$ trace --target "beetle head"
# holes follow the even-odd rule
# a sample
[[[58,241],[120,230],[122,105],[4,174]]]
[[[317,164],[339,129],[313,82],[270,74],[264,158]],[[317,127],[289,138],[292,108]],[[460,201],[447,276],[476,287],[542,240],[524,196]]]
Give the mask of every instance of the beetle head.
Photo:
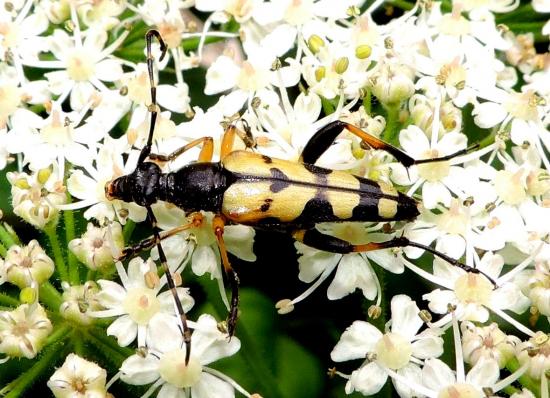
[[[105,197],[110,200],[118,199],[127,202],[134,202],[141,206],[149,206],[157,201],[159,192],[158,183],[160,177],[162,173],[158,165],[150,162],[143,162],[137,166],[135,170],[130,174],[113,179],[105,185]]]

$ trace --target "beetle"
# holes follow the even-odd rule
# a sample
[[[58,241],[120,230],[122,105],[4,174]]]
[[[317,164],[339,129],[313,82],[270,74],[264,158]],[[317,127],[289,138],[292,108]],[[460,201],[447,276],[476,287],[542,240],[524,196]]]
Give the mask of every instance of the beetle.
[[[228,317],[228,333],[232,337],[236,326],[238,303],[238,276],[230,265],[223,237],[224,226],[228,223],[238,224],[289,233],[297,240],[316,249],[337,253],[363,252],[390,248],[411,246],[423,249],[469,272],[481,272],[427,246],[414,242],[403,236],[383,242],[373,242],[356,245],[335,237],[323,234],[314,227],[318,223],[347,221],[370,222],[411,221],[419,215],[419,203],[413,198],[399,192],[390,185],[340,171],[319,167],[314,164],[345,128],[370,147],[387,151],[406,167],[426,163],[444,161],[465,153],[469,148],[444,157],[416,160],[397,148],[346,122],[338,120],[327,124],[315,133],[304,148],[299,162],[291,162],[244,150],[233,150],[234,139],[239,136],[250,148],[254,146],[247,124],[242,131],[233,122],[228,126],[222,139],[220,161],[213,162],[213,139],[209,137],[198,138],[168,155],[151,153],[154,130],[158,111],[153,73],[152,38],[159,40],[163,59],[167,48],[158,31],[151,30],[146,33],[147,63],[152,102],[149,108],[151,119],[147,144],[142,148],[135,170],[131,173],[108,182],[105,187],[106,197],[111,200],[118,199],[145,207],[153,229],[153,236],[133,246],[124,249],[119,259],[124,259],[142,250],[157,246],[161,263],[167,278],[168,285],[174,296],[186,346],[186,363],[189,359],[191,333],[162,249],[161,240],[200,223],[200,211],[214,212],[213,227],[225,272],[230,279],[232,291],[231,307]],[[165,232],[161,234],[151,207],[157,201],[169,202],[190,214],[189,223]],[[160,166],[175,159],[187,150],[201,146],[198,162],[189,164],[176,171],[164,173]]]

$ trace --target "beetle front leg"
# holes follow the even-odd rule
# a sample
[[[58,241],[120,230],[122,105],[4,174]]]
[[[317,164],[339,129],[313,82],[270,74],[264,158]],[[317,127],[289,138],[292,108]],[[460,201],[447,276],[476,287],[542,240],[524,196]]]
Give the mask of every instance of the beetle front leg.
[[[238,315],[239,295],[239,278],[237,274],[230,264],[227,251],[223,237],[225,221],[222,215],[215,215],[212,224],[217,241],[224,270],[230,282],[232,294],[230,307],[230,311],[228,317],[228,325],[227,329],[230,337],[234,335]]]
[[[422,159],[417,160],[411,157],[401,150],[368,133],[360,128],[352,124],[343,121],[337,120],[326,125],[317,131],[308,142],[304,148],[301,155],[300,160],[305,163],[314,164],[331,145],[344,128],[358,137],[367,145],[372,148],[386,151],[392,155],[402,164],[406,167],[414,165],[450,160],[455,157],[468,153],[473,147],[458,151],[450,155],[436,158]]]
[[[209,162],[212,160],[214,147],[213,138],[208,136],[206,136],[194,140],[180,148],[167,155],[152,153],[148,154],[148,159],[156,163],[163,163],[175,160],[178,157],[188,150],[194,147],[203,144],[199,155],[198,162]]]
[[[134,256],[145,250],[148,250],[152,248],[157,244],[155,236],[152,236],[141,241],[131,246],[128,246],[122,249],[121,254],[115,259],[118,261],[124,261],[129,258]],[[182,225],[161,233],[159,235],[161,241],[177,234],[181,232],[201,225],[204,217],[201,213],[197,212],[191,214],[189,223]]]

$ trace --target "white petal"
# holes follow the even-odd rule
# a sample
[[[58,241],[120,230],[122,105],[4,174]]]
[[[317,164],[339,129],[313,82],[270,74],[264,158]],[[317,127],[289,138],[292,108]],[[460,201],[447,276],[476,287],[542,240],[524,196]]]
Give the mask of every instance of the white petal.
[[[486,102],[476,106],[473,111],[474,119],[475,123],[480,127],[484,128],[488,128],[493,127],[505,119],[507,112],[502,106],[502,105],[491,102]]]
[[[375,362],[372,362],[353,372],[346,388],[346,392],[348,392],[348,385],[351,385],[353,389],[360,392],[365,395],[373,395],[379,392],[386,382],[388,374]]]
[[[176,317],[162,313],[157,313],[150,319],[147,330],[146,342],[148,346],[163,353],[181,348],[183,339],[179,327],[179,322]]]
[[[221,333],[218,329],[218,325],[215,319],[211,316],[207,314],[202,314],[197,321],[198,324],[193,335],[192,347],[196,354],[200,356],[200,362],[204,365],[235,354],[240,348],[241,344],[239,339],[234,336],[229,340],[227,334]]]
[[[327,291],[327,297],[331,300],[339,299],[353,292],[358,288],[362,289],[364,295],[367,299],[372,300],[377,296],[377,288],[374,279],[374,274],[371,270],[369,265],[359,254],[348,254],[343,256],[339,264],[334,278]]]
[[[160,389],[157,395],[157,398],[186,398],[187,395],[185,390],[177,387],[168,383],[164,383]]]
[[[407,296],[405,295],[397,295],[392,298],[391,303],[391,316],[392,322],[391,329],[393,333],[398,333],[411,341],[423,324],[423,322],[419,316],[420,311],[416,303]]]
[[[424,367],[422,370],[422,384],[431,389],[435,391],[438,391],[444,387],[455,383],[456,379],[453,371],[446,364],[441,361],[437,359],[427,359]]]
[[[490,387],[494,385],[498,380],[500,375],[499,370],[498,362],[496,360],[485,357],[481,357],[476,364],[468,373],[466,376],[466,382],[472,384],[476,386],[485,387]]]
[[[216,377],[205,372],[204,371],[198,383],[191,387],[191,396],[194,398],[232,398],[235,396],[233,387],[228,383]]]
[[[118,343],[121,347],[125,347],[132,343],[135,339],[137,335],[137,330],[138,326],[128,315],[124,315],[115,320],[107,329],[107,335],[116,337]]]
[[[251,262],[256,261],[256,256],[253,252],[253,247],[255,234],[255,230],[253,228],[243,225],[233,225],[225,227],[224,240],[228,251],[241,259]]]
[[[436,333],[429,329],[427,329],[420,334],[417,338],[417,340],[412,343],[413,352],[413,356],[420,359],[425,359],[429,358],[438,357],[443,353],[443,339]]]
[[[421,378],[421,370],[419,366],[413,363],[409,363],[398,370],[397,373],[404,378],[418,383]],[[401,398],[408,398],[419,397],[418,393],[414,390],[408,387],[407,384],[397,380],[398,379],[392,379],[392,383],[393,383],[398,393]]]
[[[400,132],[399,139],[401,145],[403,149],[408,154],[414,158],[419,159],[423,154],[425,152],[430,149],[430,145],[427,137],[425,133],[418,127],[414,125],[410,125],[405,129]]]
[[[120,62],[112,59],[106,59],[96,64],[95,75],[99,80],[109,82],[113,82],[122,78],[123,72]]]
[[[199,245],[193,253],[192,258],[192,270],[197,276],[201,276],[208,272],[212,273],[212,278],[215,278],[221,276],[220,272],[218,270],[218,263],[217,258],[210,246],[205,246]]]
[[[422,191],[423,205],[428,209],[434,209],[438,203],[441,203],[447,207],[449,207],[451,202],[452,197],[447,187],[439,182],[432,182],[426,181],[422,187]]]
[[[204,90],[205,94],[210,95],[225,91],[235,86],[240,69],[231,58],[222,55],[217,58],[209,68],[206,74],[206,86]]]
[[[121,373],[121,380],[129,384],[140,385],[152,383],[160,377],[158,370],[159,360],[153,356],[148,356],[144,358],[138,355],[132,355],[123,362],[120,369]]]
[[[379,341],[383,334],[375,327],[369,323],[364,321],[355,321],[341,336],[339,341],[331,352],[331,358],[333,361],[340,362],[360,358],[364,358],[367,353],[373,351],[375,344]]]

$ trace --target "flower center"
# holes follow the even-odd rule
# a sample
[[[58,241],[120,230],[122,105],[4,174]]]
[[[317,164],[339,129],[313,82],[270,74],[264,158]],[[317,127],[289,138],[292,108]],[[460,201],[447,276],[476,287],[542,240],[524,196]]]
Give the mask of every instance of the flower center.
[[[455,282],[454,289],[456,295],[459,300],[465,303],[472,303],[486,305],[489,303],[493,287],[491,283],[486,278],[481,275],[472,273],[467,273],[458,278]]]
[[[63,145],[72,142],[72,129],[70,125],[65,125],[61,120],[61,114],[57,111],[52,112],[52,119],[50,124],[44,126],[40,131],[41,136],[43,140],[47,143],[54,145]]]
[[[521,169],[514,173],[507,170],[502,170],[498,171],[495,177],[494,182],[495,189],[500,198],[508,205],[516,205],[524,201],[526,197],[526,191],[522,180],[523,170]]]
[[[420,177],[430,182],[435,182],[439,181],[448,176],[450,169],[450,165],[449,161],[440,161],[442,162],[437,162],[418,165],[418,170]],[[426,153],[428,158],[434,158],[439,157],[438,150],[432,149]]]
[[[160,360],[159,367],[160,376],[167,382],[179,388],[191,387],[197,383],[200,379],[202,371],[202,367],[199,361],[193,356],[190,357],[189,363],[185,366],[185,351],[182,349],[178,349],[164,354]]]
[[[511,93],[507,101],[503,104],[505,109],[513,116],[520,119],[527,120],[538,120],[538,114],[537,107],[540,103],[541,99],[534,91],[530,90],[524,93]]]
[[[69,57],[67,61],[67,71],[70,78],[75,81],[88,81],[94,74],[95,65],[91,57],[87,54],[85,50],[81,49],[79,50],[75,50]]]
[[[2,35],[2,46],[7,49],[15,47],[18,44],[20,33],[19,25],[11,22],[4,22],[0,24],[0,35]]]
[[[460,207],[457,201],[453,201],[449,210],[437,216],[437,227],[441,230],[450,234],[465,236],[467,230],[469,217],[465,213],[461,211]]]
[[[149,321],[160,309],[160,303],[153,290],[144,287],[142,288],[134,288],[129,290],[123,303],[123,307],[133,321],[140,325],[146,325]]]
[[[482,398],[483,396],[481,392],[480,392],[472,386],[468,384],[462,383],[456,383],[458,384],[451,385],[444,388],[438,393],[438,398]]]
[[[409,341],[399,334],[389,332],[383,335],[383,337],[375,344],[375,352],[377,356],[377,360],[385,367],[396,370],[403,367],[409,363],[412,352],[412,347]]]

